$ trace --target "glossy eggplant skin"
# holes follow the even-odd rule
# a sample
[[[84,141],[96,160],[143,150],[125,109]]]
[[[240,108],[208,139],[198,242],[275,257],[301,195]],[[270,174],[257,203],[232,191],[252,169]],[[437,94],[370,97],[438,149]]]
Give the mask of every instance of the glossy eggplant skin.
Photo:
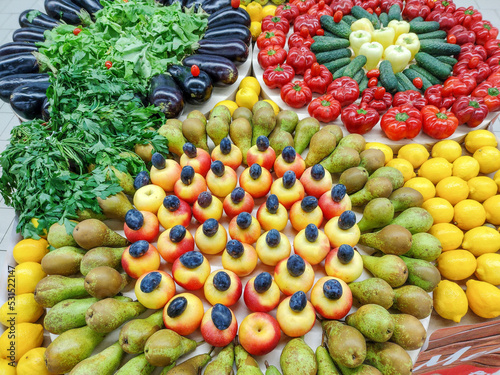
[[[79,7],[84,9],[88,12],[93,15],[94,14],[98,11],[103,8],[103,7],[99,1],[100,0],[71,0],[73,3]]]
[[[41,112],[41,116],[43,120],[48,121],[50,120],[50,116],[49,109],[50,103],[47,97],[45,97],[42,104]]]
[[[167,118],[175,118],[179,116],[183,110],[184,104],[183,94],[181,90],[170,75],[166,74],[159,74],[151,78],[151,85],[148,99],[150,103],[160,108],[161,111],[165,114]]]
[[[14,90],[10,98],[10,103],[12,108],[16,114],[25,119],[31,120],[33,119],[42,117],[42,106],[46,96],[46,91],[50,84],[49,82],[44,82],[28,85],[24,85],[19,87]]]
[[[0,59],[4,57],[5,56],[22,53],[29,53],[34,52],[38,50],[34,43],[30,42],[10,42],[0,46]]]
[[[239,39],[235,38],[220,39],[216,38],[217,39],[203,39],[198,42],[200,46],[196,52],[202,54],[215,55],[224,57],[232,61],[242,63],[246,61],[249,55],[249,49],[245,42]]]
[[[19,17],[18,22],[21,27],[29,27],[33,26],[40,27],[46,29],[52,29],[60,24],[55,18],[50,17],[46,14],[34,9],[29,9],[22,12]],[[37,12],[35,17],[30,22],[28,19],[28,14],[31,12]]]
[[[197,65],[201,71],[206,72],[210,77],[214,85],[232,85],[238,78],[238,71],[236,65],[230,60],[224,57],[211,55],[199,54],[195,54],[185,58],[183,61],[183,65],[191,67],[193,65]]]
[[[79,7],[70,1],[68,0],[45,0],[44,5],[46,12],[49,16],[57,20],[61,20],[69,24],[76,25],[80,24],[81,22],[79,15],[82,7]]]
[[[19,74],[11,75],[1,78],[0,79],[0,99],[6,102],[8,102],[12,93],[16,88],[20,86],[29,85],[37,83],[49,82],[49,75],[45,73],[37,73],[33,74]]]
[[[211,14],[212,14],[221,9],[227,7],[231,6],[231,0],[203,0],[202,4],[202,8],[206,13]]]
[[[39,73],[39,67],[36,59],[34,55],[30,53],[19,53],[5,56],[0,59],[0,78],[11,75],[15,74],[28,73]]]
[[[14,42],[31,42],[35,43],[38,42],[42,42],[45,40],[44,33],[45,29],[39,27],[33,26],[26,27],[20,28],[15,30],[12,37]]]
[[[224,25],[216,28],[212,28],[207,30],[204,36],[205,39],[219,39],[223,38],[227,39],[229,37],[239,39],[245,42],[248,47],[252,39],[251,33],[249,29],[243,25],[231,23],[231,24]]]
[[[185,99],[189,104],[200,104],[205,102],[210,99],[212,93],[213,87],[211,79],[207,73],[201,70],[199,76],[194,76],[191,72],[191,68],[183,65],[171,65],[168,69],[168,71],[182,91]]]
[[[243,9],[239,8],[225,7],[213,13],[209,16],[208,21],[208,28],[214,28],[230,24],[239,24],[249,28],[251,21],[249,14]]]

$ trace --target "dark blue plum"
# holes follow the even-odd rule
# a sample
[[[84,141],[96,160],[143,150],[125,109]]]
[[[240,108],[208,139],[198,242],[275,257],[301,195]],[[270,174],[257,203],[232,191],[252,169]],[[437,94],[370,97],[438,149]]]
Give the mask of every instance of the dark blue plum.
[[[165,197],[163,201],[163,205],[167,210],[171,212],[175,212],[180,206],[180,200],[177,196],[173,195],[168,195],[170,196]]]
[[[345,210],[340,216],[338,221],[338,225],[340,229],[346,230],[351,228],[355,225],[356,221],[356,217],[354,212],[350,210]]]
[[[331,193],[332,200],[338,203],[339,202],[345,197],[346,193],[346,189],[345,185],[341,184],[337,184],[332,188]]]
[[[194,168],[190,166],[185,166],[182,168],[181,175],[181,180],[185,185],[189,185],[191,184],[195,174]]]
[[[296,180],[296,176],[294,171],[289,170],[284,173],[282,180],[284,188],[288,189],[292,188],[295,184]]]
[[[312,196],[306,196],[301,202],[301,206],[302,210],[308,213],[313,211],[313,210],[317,208],[318,204],[318,201],[316,197]]]
[[[271,287],[273,279],[272,278],[271,274],[267,272],[263,272],[258,275],[257,276],[254,281],[254,289],[255,289],[257,293],[263,293],[267,291]]]
[[[282,154],[282,156],[283,160],[287,163],[292,163],[294,162],[296,157],[296,153],[295,149],[291,146],[287,146],[283,149]]]
[[[293,254],[288,258],[287,263],[287,269],[290,275],[294,276],[295,277],[301,276],[305,271],[305,263],[303,259],[298,255],[297,254]]]
[[[139,258],[143,256],[148,250],[149,248],[149,244],[148,242],[144,240],[140,240],[130,245],[129,250],[129,254],[134,258]]]
[[[329,279],[331,280],[326,281],[323,286],[323,290],[325,297],[331,300],[337,300],[342,297],[343,291],[342,285],[341,285],[339,281],[334,279]]]
[[[210,218],[204,222],[202,228],[203,233],[208,237],[212,237],[216,234],[218,230],[219,224],[217,220],[213,218]]]
[[[214,287],[219,291],[223,292],[229,289],[231,285],[231,279],[229,275],[224,271],[220,271],[214,276],[213,283]]]
[[[247,228],[251,225],[252,221],[252,216],[247,212],[241,212],[237,217],[236,222],[238,226],[242,229],[246,229]]]
[[[300,312],[304,310],[304,309],[307,305],[307,299],[306,294],[302,291],[296,291],[291,297],[289,301],[289,306],[292,310],[296,312]]]
[[[181,255],[179,259],[182,265],[183,265],[187,268],[192,269],[194,269],[198,267],[203,263],[204,259],[203,255],[200,252],[196,251],[190,251]]]
[[[266,237],[265,239],[268,246],[273,248],[278,246],[279,245],[281,240],[281,236],[279,232],[275,229],[271,229],[266,235]]]
[[[305,235],[306,239],[310,242],[314,242],[317,240],[319,232],[318,233],[318,229],[316,225],[311,223],[312,224],[308,224],[305,229]]]
[[[219,144],[220,148],[222,154],[227,155],[230,153],[232,148],[231,141],[227,137],[222,139],[220,145]]]
[[[353,259],[354,255],[354,250],[351,246],[347,244],[344,244],[339,247],[337,254],[338,260],[339,258],[340,263],[344,264],[348,264]]]
[[[228,307],[218,303],[213,306],[211,313],[211,317],[214,325],[217,329],[222,331],[226,329],[231,325],[232,321],[232,316],[231,312]]]
[[[197,201],[198,203],[201,208],[206,208],[210,206],[212,202],[213,198],[211,193],[207,191],[201,193],[200,194],[197,199]]]
[[[157,152],[155,152],[152,156],[151,162],[155,168],[160,170],[165,168],[166,163],[165,157],[161,154]]]
[[[311,176],[314,180],[318,181],[324,178],[325,174],[325,170],[323,166],[319,164],[316,164],[312,167],[311,172]]]
[[[216,176],[221,177],[224,175],[225,167],[224,165],[221,161],[217,160],[216,160],[211,163],[211,170]]]
[[[254,164],[250,167],[249,172],[249,174],[252,179],[256,180],[261,176],[262,172],[262,167],[258,164]]]
[[[268,137],[264,136],[259,136],[256,141],[256,145],[258,150],[262,152],[266,151],[269,146],[269,141]]]
[[[182,296],[178,296],[180,297],[175,297],[170,303],[167,309],[167,315],[171,318],[175,318],[181,315],[186,309],[188,302],[186,298]]]
[[[150,182],[149,173],[146,171],[142,171],[138,173],[134,180],[134,184],[133,184],[135,189],[138,189],[149,184]]]
[[[244,200],[245,195],[245,191],[240,187],[236,187],[231,193],[231,199],[234,204],[237,204]]]
[[[142,280],[140,286],[141,291],[144,293],[150,293],[157,288],[160,283],[162,279],[162,277],[161,273],[155,271],[147,274]]]
[[[135,209],[130,209],[126,214],[125,218],[125,222],[130,229],[134,230],[138,230],[143,226],[144,222],[144,218],[143,214],[139,211]]]
[[[188,142],[183,145],[183,152],[190,158],[195,158],[197,155],[197,150],[195,145],[189,142]]]
[[[244,251],[244,247],[242,243],[240,241],[236,240],[229,240],[226,245],[226,249],[229,255],[235,259],[239,258],[243,255]]]
[[[276,195],[274,194],[270,194],[272,195],[269,195],[266,201],[266,207],[268,211],[272,214],[276,214],[278,210],[279,206],[279,201]]]
[[[173,243],[177,243],[181,242],[184,238],[187,232],[186,228],[181,225],[176,225],[170,229],[169,237],[170,239]]]

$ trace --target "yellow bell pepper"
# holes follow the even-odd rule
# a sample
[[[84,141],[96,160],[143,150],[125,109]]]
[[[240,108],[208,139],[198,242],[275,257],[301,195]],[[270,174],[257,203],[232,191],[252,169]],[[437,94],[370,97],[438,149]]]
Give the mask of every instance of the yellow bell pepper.
[[[389,22],[388,27],[393,28],[395,32],[395,41],[401,34],[408,33],[409,33],[410,28],[410,24],[408,22],[404,21],[393,20]]]
[[[403,46],[399,45],[392,45],[387,48],[384,53],[384,59],[390,61],[393,69],[393,72],[396,73],[403,71],[411,60],[411,53],[409,49]]]
[[[413,33],[404,33],[406,34],[401,34],[397,39],[395,43],[396,45],[400,45],[405,47],[409,49],[411,53],[411,59],[412,61],[415,56],[417,52],[418,54],[420,47],[420,42],[418,37],[417,34]]]
[[[385,28],[378,29],[373,31],[372,36],[372,41],[379,42],[384,48],[385,49],[389,46],[394,44],[395,36],[395,31],[393,28],[387,27]]]
[[[363,55],[367,58],[367,62],[364,67],[369,70],[375,69],[378,65],[382,57],[384,50],[383,45],[375,41],[370,43],[366,43],[362,45],[359,51],[359,55]]]
[[[359,52],[360,47],[364,44],[366,43],[370,43],[372,38],[371,34],[367,31],[363,30],[357,30],[359,31],[352,32],[349,37],[350,46],[353,50],[355,56],[357,56]]]
[[[364,30],[369,32],[370,33],[374,32],[374,27],[370,20],[366,18],[361,18],[353,23],[351,26],[351,30],[353,31]]]

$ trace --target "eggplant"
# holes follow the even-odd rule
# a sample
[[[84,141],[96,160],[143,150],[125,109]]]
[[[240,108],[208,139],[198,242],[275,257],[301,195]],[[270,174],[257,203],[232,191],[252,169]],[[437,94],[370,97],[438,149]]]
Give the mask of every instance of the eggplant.
[[[17,88],[11,93],[10,102],[12,108],[16,114],[25,119],[30,120],[37,118],[41,118],[42,114],[42,106],[46,96],[46,91],[50,84],[49,82],[42,82],[29,85],[24,85]]]
[[[0,78],[11,75],[25,73],[39,73],[39,68],[37,60],[32,53],[19,53],[5,56],[0,59]]]
[[[249,53],[249,49],[245,42],[239,39],[235,38],[229,38],[225,39],[221,38],[215,39],[203,39],[199,41],[199,49],[195,52],[202,54],[215,55],[225,57],[232,61],[236,61],[242,63],[246,61],[248,57]]]
[[[209,16],[208,21],[208,28],[214,28],[230,24],[240,24],[244,26],[249,27],[251,23],[250,17],[247,11],[239,7],[238,8],[228,7],[224,7]]]
[[[29,53],[34,52],[38,50],[34,43],[30,42],[10,42],[0,46],[0,58],[10,55],[22,53]]]
[[[210,76],[205,72],[199,69],[199,74],[197,75],[192,74],[191,67],[174,64],[169,67],[167,71],[172,76],[184,95],[186,101],[191,104],[200,104],[209,100],[211,96],[213,88],[212,82]]]
[[[45,97],[42,104],[41,112],[41,116],[43,120],[48,121],[50,120],[50,116],[49,109],[50,103],[47,97]]]
[[[12,37],[14,42],[34,42],[32,43],[42,42],[45,40],[44,33],[46,29],[34,26],[20,28],[15,30]]]
[[[100,0],[71,0],[74,4],[81,8],[85,9],[86,11],[92,15],[96,13],[98,11],[103,8],[103,7],[99,1]]]
[[[251,31],[246,27],[242,25],[232,23],[215,28],[209,29],[206,32],[204,36],[205,39],[215,39],[228,38],[228,36],[242,40],[249,46],[252,39]]]
[[[45,0],[44,5],[46,12],[49,16],[57,20],[61,20],[69,24],[76,25],[81,24],[80,14],[81,10],[81,7],[79,7],[70,1],[68,0]]]
[[[21,27],[28,27],[33,26],[40,27],[46,29],[52,29],[60,24],[55,18],[50,17],[46,14],[34,9],[28,9],[21,13],[18,20]]]
[[[212,14],[221,9],[226,7],[231,6],[231,0],[203,0],[202,4],[202,8],[206,13],[211,14]]]
[[[0,79],[0,99],[4,101],[8,102],[13,90],[20,86],[35,84],[36,83],[49,82],[49,75],[45,73],[38,73],[34,74],[16,74],[7,76]]]
[[[166,74],[160,74],[151,78],[151,85],[148,99],[150,103],[160,108],[161,112],[165,113],[167,118],[175,118],[179,116],[183,110],[184,104],[183,94],[181,90],[170,75]]]
[[[210,77],[215,85],[230,85],[237,81],[238,77],[238,71],[235,64],[230,60],[224,57],[204,54],[195,54],[185,58],[183,61],[183,65],[191,67],[193,65],[197,65],[199,69],[207,73]]]

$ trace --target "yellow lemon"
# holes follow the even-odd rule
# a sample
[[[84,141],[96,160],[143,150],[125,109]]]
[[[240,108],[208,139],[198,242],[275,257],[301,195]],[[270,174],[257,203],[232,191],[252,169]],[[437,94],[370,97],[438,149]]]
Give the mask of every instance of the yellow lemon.
[[[466,294],[459,285],[454,282],[446,280],[441,280],[433,292],[433,305],[436,312],[442,317],[453,321],[459,323],[461,319],[468,311],[468,302]]]
[[[486,212],[482,204],[478,202],[471,199],[466,199],[461,201],[454,206],[454,224],[458,226],[461,230],[469,230],[479,226],[483,225],[486,220]]]
[[[225,100],[218,102],[214,107],[214,108],[218,106],[222,105],[226,106],[229,110],[231,114],[231,116],[238,107],[238,105],[236,102],[229,100]]]
[[[17,368],[17,375],[30,375],[34,374],[41,375],[50,375],[54,373],[49,372],[45,364],[44,353],[45,355],[46,348],[42,347],[32,349],[26,353],[24,355],[19,361]]]
[[[483,206],[486,212],[486,221],[489,223],[496,225],[500,225],[500,195],[495,195],[483,201]]]
[[[15,323],[22,323],[26,322],[33,323],[37,321],[44,312],[44,308],[42,307],[35,301],[33,293],[26,293],[24,294],[16,295],[14,299],[10,299],[3,304],[0,308],[0,322],[7,327],[9,324],[9,318],[13,317],[8,313],[15,313]]]
[[[415,171],[414,173],[413,165],[408,161],[404,159],[396,158],[394,158],[384,165],[389,166],[398,169],[402,174],[405,182],[416,176]]]
[[[475,177],[479,174],[480,166],[477,160],[470,156],[462,156],[453,161],[453,166],[452,175],[459,177],[466,181],[470,180],[471,178]]]
[[[434,197],[425,201],[421,206],[430,213],[433,218],[433,224],[444,223],[449,223],[453,220],[454,212],[453,206],[446,200],[438,197]]]
[[[277,7],[273,5],[267,5],[262,8],[263,18],[269,15],[274,16],[276,11],[276,9]]]
[[[266,99],[262,100],[270,104],[273,108],[275,115],[279,115],[278,114],[280,111],[280,109],[277,104],[273,101],[269,99]]]
[[[483,254],[490,253],[494,253],[500,250],[500,234],[496,229],[485,226],[480,226],[467,231],[463,237],[462,248],[470,251],[473,255],[477,257]]]
[[[393,159],[394,155],[394,153],[391,147],[382,143],[378,142],[367,142],[365,145],[365,150],[375,148],[373,149],[378,149],[382,151],[384,153],[385,159],[385,164],[386,164],[391,160]]]
[[[424,202],[429,199],[434,197],[436,193],[436,189],[434,185],[431,181],[426,178],[422,177],[415,177],[405,182],[404,186],[412,188],[420,192],[424,198]]]
[[[431,153],[433,158],[440,157],[445,158],[448,162],[453,163],[456,159],[462,155],[462,149],[461,145],[457,142],[453,140],[445,140],[437,142],[432,148]]]
[[[252,41],[256,41],[258,37],[261,33],[262,32],[261,27],[261,22],[254,21],[252,21],[249,29],[251,33],[252,37]]]
[[[475,273],[475,275],[479,280],[487,282],[493,285],[500,285],[500,254],[494,253],[488,253],[482,255],[477,258],[477,267]]]
[[[33,225],[35,229],[37,229],[39,225],[39,221],[38,218],[32,218],[30,221],[32,225]],[[48,233],[46,228],[43,229],[43,234],[39,235],[43,238],[47,238],[47,235]]]
[[[34,262],[25,262],[16,266],[14,271],[15,273],[15,286],[16,294],[33,293],[38,282],[46,276],[46,273],[42,269],[41,264]]]
[[[459,202],[467,198],[469,194],[469,188],[467,182],[460,178],[455,176],[450,176],[452,177],[447,177],[440,181],[436,186],[436,195],[445,199],[449,201],[452,205],[456,205]]]
[[[450,223],[439,223],[433,225],[428,232],[435,237],[440,241],[442,247],[442,251],[446,251],[458,249],[462,243],[464,237],[464,233],[456,226]]]
[[[28,261],[40,263],[43,257],[49,252],[48,247],[48,243],[46,239],[41,238],[37,240],[33,239],[24,239],[20,241],[14,246],[13,251],[13,256],[16,262],[19,263],[28,262]]]
[[[263,18],[263,10],[262,6],[258,3],[254,1],[252,2],[246,6],[246,10],[248,13],[252,22],[261,22]]]
[[[236,94],[236,98],[235,100],[238,106],[241,107],[245,107],[251,110],[256,102],[259,100],[257,94],[252,88],[246,87],[245,88],[239,89]]]
[[[445,159],[441,157],[436,157],[425,161],[420,167],[418,171],[418,176],[427,178],[435,185],[444,178],[452,175],[452,164]]]
[[[43,327],[41,324],[25,323],[21,323],[8,327],[0,337],[0,358],[6,358],[11,355],[15,356],[15,360],[17,361],[26,353],[33,348],[40,347],[43,341]]]
[[[245,10],[246,10],[246,6],[241,2],[239,6],[241,8]]]
[[[498,190],[499,192],[500,190],[500,170],[498,170],[495,174],[493,178],[496,184],[497,184]]]
[[[258,81],[255,77],[249,76],[244,78],[243,79],[239,85],[239,89],[246,88],[250,88],[259,96],[261,91],[261,87]]]
[[[487,199],[493,196],[497,193],[497,185],[494,180],[489,177],[485,176],[480,176],[472,178],[468,181],[469,190],[469,194],[468,198],[475,200],[479,202],[483,202]]]
[[[486,282],[474,280],[471,279],[466,282],[466,293],[471,310],[477,315],[485,319],[494,318],[500,316],[500,288]]]
[[[475,159],[479,162],[480,168],[480,172],[486,174],[492,173],[500,169],[500,151],[496,147],[490,146],[485,146],[480,148],[474,152],[473,157]]]
[[[12,361],[5,359],[1,359],[0,357],[0,375],[16,375],[16,368],[14,363],[14,366],[9,365],[9,363],[13,363]]]
[[[469,251],[460,249],[458,250],[453,250],[444,252],[438,257],[436,265],[442,276],[450,280],[462,280],[468,278],[475,272],[477,265],[476,258]]]
[[[469,132],[466,136],[464,141],[465,147],[469,153],[473,154],[477,150],[484,146],[488,146],[497,147],[497,141],[495,135],[491,132],[487,130],[476,130]]]
[[[398,153],[398,157],[409,161],[413,165],[414,169],[419,168],[429,157],[429,153],[427,149],[423,145],[417,144],[407,144],[400,148]]]

